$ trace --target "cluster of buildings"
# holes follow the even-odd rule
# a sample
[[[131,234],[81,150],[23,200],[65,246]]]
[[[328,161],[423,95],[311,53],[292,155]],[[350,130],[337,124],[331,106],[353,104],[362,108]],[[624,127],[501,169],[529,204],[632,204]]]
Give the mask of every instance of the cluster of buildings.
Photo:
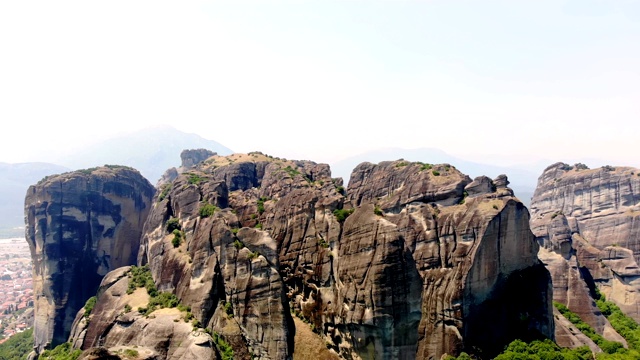
[[[0,342],[4,341],[16,333],[21,332],[31,327],[33,322],[33,290],[31,260],[28,245],[24,239],[0,239],[0,338]]]

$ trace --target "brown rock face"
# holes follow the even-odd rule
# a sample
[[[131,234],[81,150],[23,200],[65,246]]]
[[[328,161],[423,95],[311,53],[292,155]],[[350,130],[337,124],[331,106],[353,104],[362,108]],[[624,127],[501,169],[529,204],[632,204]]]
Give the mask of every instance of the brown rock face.
[[[597,308],[591,295],[596,287],[629,315],[640,321],[640,313],[637,308],[640,270],[637,264],[640,254],[640,170],[626,167],[615,168],[608,166],[596,169],[589,169],[580,164],[572,166],[562,163],[557,163],[547,168],[540,177],[531,205],[531,229],[546,250],[539,255],[552,273],[554,288],[554,300],[564,303],[597,331],[614,340],[619,341],[618,335],[609,330],[610,326]]]
[[[79,311],[75,319],[70,341],[75,347],[84,350],[87,357],[96,352],[95,348],[102,348],[104,353],[116,354],[119,350],[132,349],[140,355],[136,358],[151,359],[215,359],[216,355],[212,338],[202,330],[194,330],[192,325],[184,319],[184,314],[176,308],[158,309],[146,317],[134,309],[147,306],[149,299],[145,289],[139,288],[131,294],[127,294],[130,279],[127,275],[129,266],[114,270],[105,276],[97,293],[99,300],[89,316],[85,317],[84,308]]]
[[[42,351],[47,344],[54,346],[67,341],[73,320],[78,310],[82,308],[88,298],[94,295],[103,276],[113,269],[130,264],[135,264],[143,224],[150,209],[154,188],[136,171],[125,167],[111,166],[74,172],[47,178],[28,189],[25,204],[26,238],[30,247],[34,268],[33,272],[35,301],[34,339],[37,351]]]
[[[438,359],[445,353],[456,355],[464,350],[487,356],[493,355],[514,338],[554,337],[550,275],[537,257],[538,246],[529,228],[528,210],[510,194],[505,177],[497,184],[482,177],[475,182],[449,165],[430,165],[400,161],[358,165],[345,193],[341,179],[331,179],[328,165],[274,158],[258,153],[211,158],[178,176],[163,196],[157,195],[146,223],[139,255],[139,265],[148,264],[159,290],[174,292],[183,304],[190,306],[196,319],[231,344],[237,358],[290,359],[294,354],[295,317],[303,320],[334,354],[350,359]],[[179,225],[180,241],[173,241],[176,221]],[[221,316],[221,308],[233,317]],[[140,345],[140,339],[126,343]]]

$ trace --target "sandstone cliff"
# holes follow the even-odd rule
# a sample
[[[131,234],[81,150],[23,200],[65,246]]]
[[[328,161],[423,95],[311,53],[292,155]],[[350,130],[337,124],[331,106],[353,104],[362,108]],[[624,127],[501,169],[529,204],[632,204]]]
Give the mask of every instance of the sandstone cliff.
[[[597,288],[636,320],[640,320],[640,311],[637,307],[640,287],[640,270],[637,264],[640,257],[640,169],[607,166],[596,169],[589,169],[581,164],[572,165],[557,163],[548,167],[539,178],[538,185],[531,203],[531,227],[539,242],[547,250],[541,250],[540,257],[547,265],[553,277],[554,299],[566,305],[597,331],[606,337],[617,341],[621,340],[596,307],[592,295]]]
[[[33,261],[34,295],[35,310],[34,337],[36,352],[48,345],[54,346],[67,341],[73,320],[88,298],[94,295],[103,276],[115,268],[135,263],[143,224],[150,209],[154,188],[135,170],[117,165],[72,172],[46,178],[28,189],[25,201],[26,240],[29,244]]]
[[[347,190],[340,179],[332,178],[328,165],[275,158],[258,153],[224,156],[214,156],[180,174],[157,192],[144,228],[137,264],[148,265],[158,290],[175,294],[204,328],[230,345],[237,359],[291,359],[305,342],[293,342],[297,331],[309,335],[308,326],[333,355],[348,359],[440,359],[443,354],[458,354],[462,350],[492,357],[514,338],[554,337],[550,274],[537,258],[538,246],[529,228],[529,213],[507,187],[507,177],[471,179],[451,166],[396,161],[377,164],[363,163],[354,170]],[[157,310],[145,317],[135,311],[135,301],[147,302],[146,294],[121,294],[128,280],[121,268],[105,278],[88,325],[81,312],[77,315],[72,338],[75,347],[89,350],[102,347],[112,350],[137,346],[164,360],[190,357],[177,351],[175,338],[187,342],[193,350],[205,355],[212,338],[198,330],[198,341],[185,333],[177,310]],[[153,321],[166,321],[163,334],[151,336],[163,345],[155,347],[140,334],[154,327]],[[134,311],[121,311],[128,304]]]

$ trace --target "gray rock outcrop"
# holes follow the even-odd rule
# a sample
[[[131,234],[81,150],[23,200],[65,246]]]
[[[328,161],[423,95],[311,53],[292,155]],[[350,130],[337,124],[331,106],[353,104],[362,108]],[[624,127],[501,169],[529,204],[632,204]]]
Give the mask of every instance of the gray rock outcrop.
[[[640,258],[640,169],[607,166],[595,169],[589,169],[581,164],[572,165],[557,163],[548,167],[539,178],[538,185],[531,203],[531,229],[544,249],[539,255],[552,274],[554,287],[554,300],[566,305],[599,333],[612,340],[624,341],[611,327],[595,305],[593,297],[596,288],[628,314],[640,321],[640,314],[637,304],[640,299],[640,270],[637,265]]]
[[[46,346],[54,346],[67,341],[76,313],[84,306],[87,299],[94,295],[103,276],[113,269],[135,263],[144,221],[151,207],[151,199],[155,190],[148,181],[133,169],[117,166],[110,166],[73,172],[46,178],[28,189],[25,201],[26,238],[30,248],[33,264],[35,318],[34,325],[34,342],[36,351],[40,353]]]

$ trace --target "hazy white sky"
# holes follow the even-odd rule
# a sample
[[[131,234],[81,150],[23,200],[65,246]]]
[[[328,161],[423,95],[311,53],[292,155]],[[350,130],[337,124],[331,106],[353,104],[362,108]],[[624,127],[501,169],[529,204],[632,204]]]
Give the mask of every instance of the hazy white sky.
[[[283,1],[80,1],[0,1],[0,116],[3,132],[0,148],[0,162],[35,161],[53,153],[112,134],[158,124],[168,124],[219,142],[239,152],[259,150],[278,156],[328,161],[382,147],[433,147],[477,160],[491,153],[527,159],[541,157],[560,160],[569,157],[600,157],[618,164],[640,165],[640,1],[581,0],[569,1]]]

